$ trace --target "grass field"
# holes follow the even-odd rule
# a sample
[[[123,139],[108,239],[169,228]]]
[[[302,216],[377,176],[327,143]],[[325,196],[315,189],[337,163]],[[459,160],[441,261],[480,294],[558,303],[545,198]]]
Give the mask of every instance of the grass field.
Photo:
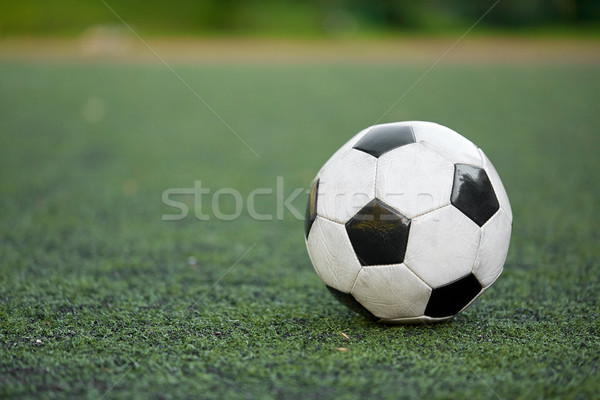
[[[254,221],[245,211],[234,221],[218,221],[210,211],[210,194],[201,209],[213,218],[203,222],[190,215],[181,221],[163,221],[161,215],[174,212],[160,200],[164,189],[193,187],[195,180],[213,191],[231,186],[245,196],[256,188],[276,188],[277,176],[283,177],[285,197],[298,187],[307,187],[324,161],[351,135],[375,122],[430,65],[334,63],[301,65],[174,65],[175,70],[261,157],[257,157],[164,66],[145,63],[5,62],[0,67],[0,398],[204,398],[208,399],[305,398],[499,398],[504,399],[595,398],[600,390],[599,248],[600,72],[597,65],[526,63],[439,64],[382,121],[432,120],[454,128],[484,149],[498,169],[511,199],[514,216],[513,240],[503,275],[485,295],[451,322],[429,326],[381,326],[365,320],[342,307],[329,295],[312,268],[304,247],[303,223],[286,210],[281,221],[276,217],[276,195],[258,196],[257,211],[275,215],[274,221]],[[223,212],[235,212],[230,197],[219,203]],[[303,211],[306,194],[292,202]]]

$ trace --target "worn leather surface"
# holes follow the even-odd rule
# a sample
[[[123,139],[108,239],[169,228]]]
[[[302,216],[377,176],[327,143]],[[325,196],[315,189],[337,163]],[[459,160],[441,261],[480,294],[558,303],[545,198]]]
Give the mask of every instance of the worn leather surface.
[[[458,305],[469,304],[497,279],[502,270],[508,250],[512,225],[512,213],[508,197],[496,170],[484,153],[468,140],[450,129],[434,123],[414,121],[382,125],[386,134],[395,130],[406,133],[409,126],[417,143],[403,143],[397,147],[386,145],[389,149],[374,155],[352,147],[376,126],[361,131],[340,148],[325,164],[318,173],[319,189],[316,198],[317,217],[308,230],[307,247],[315,269],[325,284],[345,294],[349,294],[381,321],[395,323],[432,322],[449,318],[443,315],[444,296]],[[361,264],[349,238],[345,224],[376,198],[380,200],[397,214],[407,218],[408,235],[395,235],[393,240],[407,241],[402,263],[395,258],[375,257],[382,265]],[[476,222],[451,203],[456,163],[484,169],[500,207]],[[437,293],[437,307],[430,306],[430,310],[438,309],[436,316],[424,314],[433,292]],[[397,230],[388,228],[394,224],[388,223],[373,231],[376,236]],[[372,251],[388,251],[375,245],[369,245]],[[477,211],[477,203],[462,208]],[[477,292],[479,285],[465,283],[478,282],[483,289]],[[371,148],[381,149],[376,144],[370,143]],[[402,244],[394,244],[395,248],[402,248]],[[468,196],[477,202],[477,196]]]

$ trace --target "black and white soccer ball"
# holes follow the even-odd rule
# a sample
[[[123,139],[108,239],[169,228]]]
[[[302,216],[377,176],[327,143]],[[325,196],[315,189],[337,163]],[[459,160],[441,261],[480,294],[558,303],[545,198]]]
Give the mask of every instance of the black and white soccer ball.
[[[361,131],[337,151],[320,170],[311,188],[305,223],[306,245],[315,270],[335,298],[352,309],[382,322],[393,323],[433,322],[448,319],[465,308],[493,283],[502,271],[509,245],[512,225],[512,214],[507,194],[495,169],[482,150],[451,129],[434,123],[412,121],[376,125]]]

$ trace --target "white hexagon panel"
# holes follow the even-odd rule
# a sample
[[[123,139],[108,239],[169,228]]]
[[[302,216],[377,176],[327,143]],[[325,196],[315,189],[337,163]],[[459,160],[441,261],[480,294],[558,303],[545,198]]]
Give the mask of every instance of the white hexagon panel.
[[[365,267],[359,273],[351,293],[355,299],[376,317],[383,320],[409,319],[422,316],[424,312],[431,293],[431,288],[420,279],[403,264],[381,266]]]
[[[411,220],[411,227],[404,262],[411,270],[432,288],[436,288],[457,280],[471,273],[477,256],[481,233],[479,227],[454,206],[450,205]]]
[[[451,162],[434,151],[419,143],[413,143],[390,151],[381,156],[378,161],[376,183],[376,197],[397,210],[409,219],[446,205],[450,204],[450,194],[452,190],[454,166]]]
[[[317,209],[317,215],[344,224],[358,211],[374,198],[374,180],[377,160],[366,153],[351,148],[337,154],[329,160],[318,176],[319,181]]]
[[[333,222],[317,216],[312,225],[307,241],[307,246],[312,263],[318,275],[325,284],[335,289],[348,293],[351,289],[356,277],[360,270],[361,266],[353,251],[352,246],[346,232],[344,225]]]
[[[482,228],[482,236],[477,259],[473,269],[473,273],[484,287],[491,285],[501,273],[508,253],[512,222],[504,209],[500,209],[500,212],[496,213]]]

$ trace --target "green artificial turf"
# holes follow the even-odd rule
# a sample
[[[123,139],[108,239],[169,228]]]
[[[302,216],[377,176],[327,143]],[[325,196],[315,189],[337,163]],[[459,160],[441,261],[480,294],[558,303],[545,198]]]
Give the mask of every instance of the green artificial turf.
[[[593,398],[600,392],[599,284],[599,229],[600,72],[596,65],[437,65],[383,120],[431,120],[452,127],[484,149],[503,178],[514,212],[513,238],[505,270],[497,282],[474,304],[450,322],[431,326],[381,326],[361,318],[334,301],[314,272],[304,247],[303,222],[284,209],[282,220],[277,218],[277,194],[257,196],[256,211],[274,216],[272,221],[256,221],[245,211],[235,221],[218,221],[210,210],[210,195],[203,199],[202,210],[212,218],[202,222],[190,214],[181,221],[163,221],[161,217],[174,211],[160,200],[164,189],[193,187],[195,181],[212,190],[233,187],[245,197],[255,188],[276,188],[277,176],[284,177],[284,198],[298,187],[306,188],[325,160],[352,135],[375,122],[415,81],[429,65],[173,66],[183,79],[260,155],[259,159],[168,70],[160,65],[21,64],[4,62],[0,68],[0,398],[212,398],[216,399],[323,398],[500,398],[504,399]],[[235,212],[231,197],[221,197],[221,212]],[[303,212],[305,192],[292,203]],[[179,198],[191,207],[194,199],[184,195]]]

